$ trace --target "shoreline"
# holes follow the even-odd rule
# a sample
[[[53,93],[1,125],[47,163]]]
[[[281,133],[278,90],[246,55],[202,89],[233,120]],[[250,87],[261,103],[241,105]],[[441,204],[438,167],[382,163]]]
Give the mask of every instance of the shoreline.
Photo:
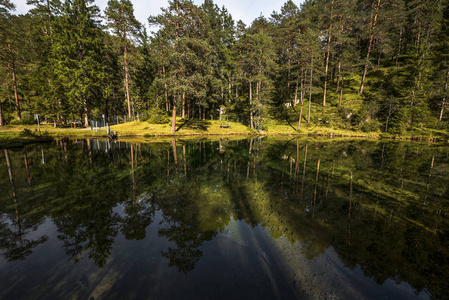
[[[416,136],[412,137],[406,136],[384,136],[380,135],[348,134],[343,134],[303,133],[285,133],[281,132],[263,133],[250,132],[248,133],[208,133],[170,134],[126,134],[118,136],[118,140],[128,140],[136,139],[141,140],[176,139],[210,139],[231,137],[235,138],[240,137],[244,138],[255,137],[275,137],[319,138],[328,140],[337,139],[352,139],[381,140],[425,142],[434,143],[447,143],[449,141],[440,137],[430,137]],[[26,145],[36,143],[49,143],[55,140],[61,140],[62,138],[77,139],[95,139],[108,138],[107,134],[93,134],[89,135],[71,134],[51,134],[24,136],[20,136],[20,132],[17,132],[17,135],[9,135],[5,137],[2,131],[0,131],[0,149],[16,148],[20,148]]]
[[[315,138],[332,139],[336,138],[382,140],[414,141],[436,143],[449,143],[449,136],[444,132],[427,131],[422,135],[418,134],[414,135],[394,135],[376,132],[363,132],[317,126],[306,126],[301,128],[301,131],[295,131],[290,127],[282,125],[274,125],[268,126],[268,130],[264,131],[259,131],[253,130],[244,125],[239,123],[229,122],[232,126],[228,129],[220,128],[220,121],[207,121],[201,124],[200,121],[192,128],[186,127],[182,129],[182,132],[171,133],[169,124],[152,124],[145,122],[130,122],[123,124],[110,126],[112,132],[116,131],[119,139],[165,139],[169,138],[182,139],[213,139],[219,137],[282,137]],[[35,143],[43,143],[65,138],[73,139],[108,138],[105,128],[94,130],[85,129],[55,128],[49,125],[45,126],[41,126],[41,132],[38,136],[37,126],[33,125],[19,125],[13,126],[0,127],[0,148],[13,148],[22,147],[28,144]],[[186,124],[184,124],[177,129],[179,130]]]

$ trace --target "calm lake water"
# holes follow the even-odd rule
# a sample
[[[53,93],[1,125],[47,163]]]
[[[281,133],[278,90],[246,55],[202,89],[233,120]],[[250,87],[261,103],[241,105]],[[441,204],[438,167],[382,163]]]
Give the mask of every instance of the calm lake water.
[[[0,151],[0,299],[412,299],[449,299],[449,146],[442,144],[348,140],[256,139],[232,140],[218,139],[191,142],[170,140],[147,143],[114,142],[91,140],[73,140]]]

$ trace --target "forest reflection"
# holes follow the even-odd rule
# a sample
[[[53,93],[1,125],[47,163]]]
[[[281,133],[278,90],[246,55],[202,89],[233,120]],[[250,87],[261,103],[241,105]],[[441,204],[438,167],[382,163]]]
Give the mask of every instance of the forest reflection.
[[[331,246],[347,268],[361,267],[366,277],[373,277],[379,284],[390,278],[398,282],[405,281],[418,291],[427,290],[435,297],[444,297],[447,290],[449,253],[448,210],[449,147],[444,145],[390,141],[386,142],[347,140],[315,141],[296,139],[256,139],[234,140],[223,139],[188,142],[172,139],[165,142],[137,143],[82,140],[30,146],[19,150],[2,150],[0,157],[0,247],[5,261],[25,260],[40,245],[45,244],[49,237],[36,235],[37,229],[50,219],[56,227],[67,257],[75,262],[86,256],[100,267],[105,266],[119,234],[129,241],[147,239],[147,230],[159,212],[163,220],[157,224],[158,236],[172,242],[162,253],[170,265],[188,274],[203,256],[202,244],[224,233],[230,221],[242,221],[253,227],[260,225],[267,228],[274,239],[285,237],[293,244],[300,242],[300,252],[310,259],[319,257]]]

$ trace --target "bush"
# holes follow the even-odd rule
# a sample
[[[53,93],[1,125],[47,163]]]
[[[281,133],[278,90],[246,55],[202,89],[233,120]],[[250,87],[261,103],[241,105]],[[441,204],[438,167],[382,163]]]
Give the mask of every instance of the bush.
[[[17,120],[15,119],[10,121],[9,125],[33,125],[38,123],[36,122],[38,121],[34,120],[34,115],[32,115],[26,112],[24,112],[21,114],[22,118],[21,120]]]
[[[141,121],[146,121],[153,124],[164,124],[169,123],[171,119],[170,118],[166,111],[163,110],[157,107],[153,107],[148,110],[143,112],[142,116],[140,117]]]

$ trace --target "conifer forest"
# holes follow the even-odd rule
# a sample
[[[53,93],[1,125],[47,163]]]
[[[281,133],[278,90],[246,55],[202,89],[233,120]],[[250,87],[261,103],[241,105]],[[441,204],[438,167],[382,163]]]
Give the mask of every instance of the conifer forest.
[[[221,114],[259,130],[272,123],[288,124],[297,130],[309,124],[368,132],[374,131],[395,134],[426,130],[449,131],[447,104],[449,100],[449,0],[306,0],[300,6],[289,0],[270,16],[261,16],[248,25],[234,19],[225,7],[220,7],[211,0],[206,0],[199,6],[188,0],[168,0],[160,15],[148,15],[149,30],[135,18],[131,0],[109,0],[105,11],[100,11],[93,0],[28,0],[29,12],[24,15],[14,15],[15,4],[9,0],[0,0],[0,125],[33,123],[34,114],[39,114],[43,120],[56,126],[77,119],[87,126],[90,119],[140,113],[143,118],[171,122],[174,130],[176,118],[193,119],[218,119]]]

